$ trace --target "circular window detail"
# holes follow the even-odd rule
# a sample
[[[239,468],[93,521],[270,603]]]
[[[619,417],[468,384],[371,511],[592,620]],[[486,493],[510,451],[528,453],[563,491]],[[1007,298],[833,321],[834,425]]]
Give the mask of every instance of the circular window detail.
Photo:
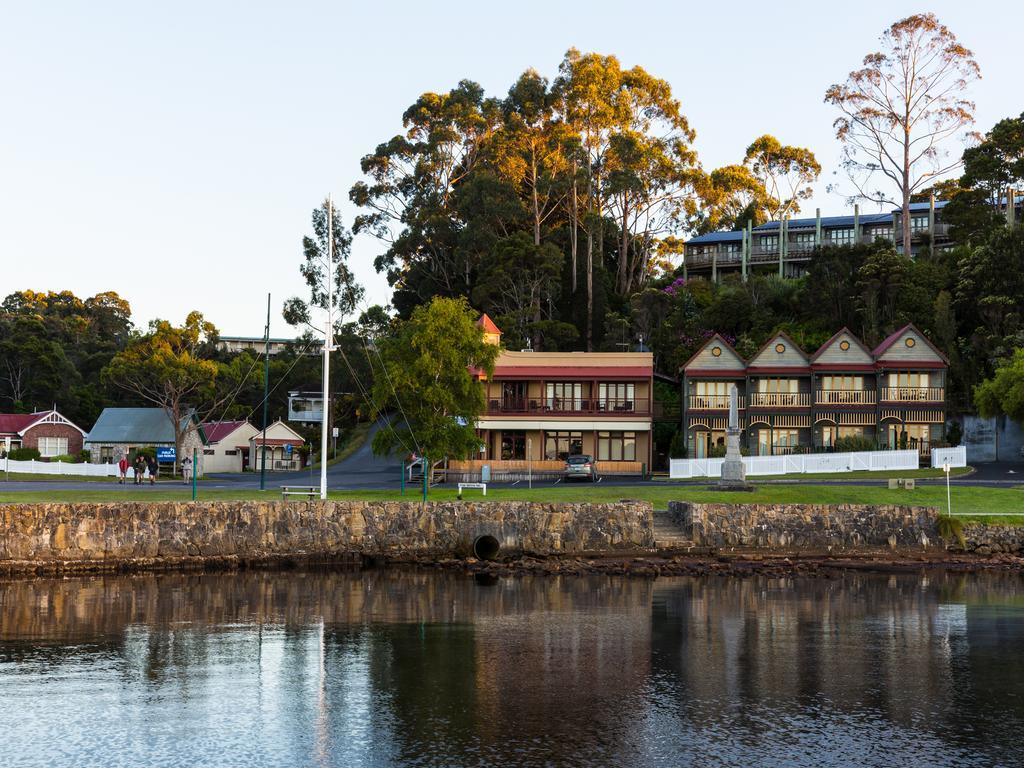
[[[722,352],[722,348],[715,346],[711,351],[713,356],[717,357],[721,356]]]
[[[780,354],[784,353],[786,350],[786,346],[782,343],[778,343],[775,347],[775,351]]]
[[[916,342],[914,338],[912,338],[908,337],[905,341],[905,345],[909,348],[911,348],[915,346]]]
[[[850,342],[846,340],[842,340],[839,345],[841,350],[844,351],[848,351],[850,347]]]

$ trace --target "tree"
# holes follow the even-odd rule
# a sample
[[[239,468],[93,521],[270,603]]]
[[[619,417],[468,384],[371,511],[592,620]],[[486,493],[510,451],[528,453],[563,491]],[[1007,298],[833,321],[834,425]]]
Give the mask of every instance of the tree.
[[[698,184],[702,204],[689,224],[699,235],[711,232],[743,229],[749,221],[754,227],[766,222],[767,218],[764,212],[770,207],[765,199],[765,185],[758,180],[747,166],[734,164],[721,167],[699,179]]]
[[[303,325],[319,333],[323,329],[313,326],[311,312],[312,308],[327,309],[328,273],[333,280],[332,293],[332,307],[335,326],[340,326],[345,316],[355,311],[364,294],[364,289],[357,283],[348,263],[352,238],[342,224],[338,212],[326,200],[312,212],[313,235],[302,237],[303,261],[300,265],[300,272],[308,285],[310,292],[308,301],[295,296],[284,303],[283,318],[292,326]],[[332,226],[328,226],[328,208],[332,211]],[[333,245],[329,250],[329,229]],[[329,259],[334,263],[328,268]]]
[[[1016,348],[1009,359],[1004,360],[997,368],[993,377],[985,380],[974,389],[974,402],[982,416],[988,418],[1004,414],[1016,421],[1024,421],[1024,348]]]
[[[121,388],[143,401],[164,409],[173,426],[175,445],[180,455],[184,438],[197,427],[192,418],[199,422],[208,420],[231,399],[231,395],[242,382],[218,382],[220,376],[229,375],[232,369],[223,367],[211,359],[218,330],[197,311],[192,311],[180,327],[163,320],[153,320],[149,333],[135,340],[124,350],[116,354],[100,374],[104,383]]]
[[[392,411],[401,416],[401,426],[377,431],[372,448],[378,454],[390,453],[400,446],[436,461],[444,458],[463,459],[479,450],[480,442],[474,427],[485,406],[485,394],[477,375],[491,376],[499,348],[485,342],[476,315],[465,300],[436,297],[428,303],[416,308],[409,319],[398,323],[395,334],[380,341],[381,367],[372,390],[377,412]]]
[[[780,220],[800,210],[799,200],[809,199],[813,193],[812,185],[820,175],[821,167],[811,150],[799,147],[783,145],[774,136],[766,134],[758,138],[747,148],[744,161],[751,174],[758,182],[763,192],[757,199],[764,208],[765,216],[771,220]]]
[[[959,157],[950,160],[945,144],[973,122],[974,104],[962,96],[969,83],[981,76],[971,51],[959,43],[955,35],[931,13],[910,16],[895,23],[881,35],[882,50],[866,55],[862,68],[851,72],[844,84],[834,84],[825,93],[825,101],[840,109],[841,115],[834,123],[837,138],[843,145],[843,164],[859,198],[901,206],[904,251],[908,254],[911,235],[910,200],[914,192],[961,165]],[[879,173],[897,190],[896,198],[867,185]]]

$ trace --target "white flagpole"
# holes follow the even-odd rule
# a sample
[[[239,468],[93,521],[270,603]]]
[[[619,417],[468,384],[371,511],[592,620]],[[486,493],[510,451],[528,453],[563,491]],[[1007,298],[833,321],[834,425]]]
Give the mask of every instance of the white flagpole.
[[[330,403],[329,392],[329,370],[330,354],[333,344],[333,314],[332,310],[333,298],[333,210],[332,199],[329,194],[327,210],[328,226],[328,244],[326,278],[327,282],[327,314],[323,354],[323,364],[321,446],[321,456],[320,499],[327,500],[327,456],[329,412]]]

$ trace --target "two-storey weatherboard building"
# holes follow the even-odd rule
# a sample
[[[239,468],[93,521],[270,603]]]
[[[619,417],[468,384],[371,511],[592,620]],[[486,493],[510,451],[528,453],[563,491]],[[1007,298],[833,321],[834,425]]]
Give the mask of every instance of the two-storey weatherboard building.
[[[480,456],[469,461],[449,461],[449,471],[476,474],[487,464],[493,476],[563,471],[566,457],[575,454],[593,455],[601,474],[640,474],[652,464],[652,432],[653,355],[648,352],[547,352],[502,350],[496,361],[493,375],[480,381],[485,390],[485,412],[476,424],[482,447]],[[485,314],[481,319],[487,341],[499,344],[501,332]]]
[[[712,455],[724,449],[731,385],[737,385],[743,446],[751,455],[774,455],[832,449],[841,437],[859,437],[885,448],[909,447],[918,449],[925,458],[944,438],[947,358],[914,325],[906,325],[871,350],[844,327],[810,356],[784,332],[777,332],[748,360],[744,360],[722,336],[716,334],[682,367],[683,427],[687,440],[687,456],[698,458]]]

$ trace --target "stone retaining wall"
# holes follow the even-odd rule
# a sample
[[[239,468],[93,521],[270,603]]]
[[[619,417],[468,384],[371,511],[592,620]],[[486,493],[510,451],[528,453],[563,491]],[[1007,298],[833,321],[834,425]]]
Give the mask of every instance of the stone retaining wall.
[[[963,550],[981,555],[1004,554],[1021,555],[1024,551],[1024,526],[1002,526],[972,524],[963,526]]]
[[[282,558],[328,558],[347,554],[402,556],[467,553],[478,536],[494,536],[505,552],[537,554],[633,551],[654,546],[652,508],[647,502],[592,504],[508,502],[368,502],[358,501],[240,502],[65,504],[0,504],[0,570],[20,570],[44,567],[156,567],[229,560],[270,560]]]
[[[886,550],[914,550],[944,548],[937,531],[938,512],[933,508],[890,505],[830,505],[704,504],[684,502],[669,502],[669,513],[696,545],[722,548],[828,552]]]

